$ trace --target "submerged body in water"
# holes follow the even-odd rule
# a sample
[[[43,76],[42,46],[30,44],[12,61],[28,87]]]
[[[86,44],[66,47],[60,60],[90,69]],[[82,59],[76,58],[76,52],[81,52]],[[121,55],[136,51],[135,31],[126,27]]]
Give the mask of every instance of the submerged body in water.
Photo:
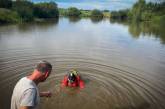
[[[80,78],[80,74],[79,76],[76,70],[73,70],[69,72],[68,75],[65,75],[63,81],[62,79],[61,86],[64,87],[64,86],[77,87],[84,88],[84,81]]]

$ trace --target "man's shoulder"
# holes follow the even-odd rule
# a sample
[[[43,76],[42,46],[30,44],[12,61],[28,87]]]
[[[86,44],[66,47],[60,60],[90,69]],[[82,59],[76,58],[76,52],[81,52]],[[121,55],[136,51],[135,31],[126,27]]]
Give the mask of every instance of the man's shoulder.
[[[37,88],[36,84],[31,80],[26,77],[24,77],[20,79],[17,83],[16,87],[21,87],[26,90],[26,89],[33,88]]]

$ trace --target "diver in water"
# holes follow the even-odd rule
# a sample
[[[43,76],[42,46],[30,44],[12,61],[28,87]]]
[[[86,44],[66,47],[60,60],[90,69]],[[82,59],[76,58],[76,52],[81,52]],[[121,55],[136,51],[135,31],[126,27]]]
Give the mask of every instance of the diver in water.
[[[62,84],[61,84],[63,88],[64,86],[77,87],[84,88],[84,82],[85,81],[81,80],[80,76],[79,76],[77,71],[76,70],[72,70],[68,72],[68,75],[65,75],[63,81],[62,79]]]

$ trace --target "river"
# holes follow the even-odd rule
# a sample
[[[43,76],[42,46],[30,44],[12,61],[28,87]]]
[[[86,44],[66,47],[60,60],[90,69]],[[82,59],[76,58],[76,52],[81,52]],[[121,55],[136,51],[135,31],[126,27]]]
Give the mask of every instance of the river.
[[[34,68],[36,63],[41,60],[48,60],[53,66],[53,70],[46,82],[39,84],[39,88],[41,91],[50,90],[53,94],[51,98],[41,98],[41,109],[117,109],[165,109],[165,33],[163,28],[151,25],[150,22],[146,23],[128,23],[111,21],[108,19],[91,19],[85,18],[81,19],[69,18],[60,18],[57,20],[53,20],[21,24],[5,25],[0,26],[0,109],[10,109],[10,100],[14,86],[19,79],[31,73]],[[60,89],[60,83],[64,75],[71,69],[77,69],[85,83],[85,89],[73,88],[68,88]]]

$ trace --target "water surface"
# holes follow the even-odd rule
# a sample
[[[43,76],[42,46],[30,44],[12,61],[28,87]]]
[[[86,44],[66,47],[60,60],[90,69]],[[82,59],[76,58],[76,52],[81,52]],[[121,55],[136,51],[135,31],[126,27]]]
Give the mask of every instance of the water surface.
[[[39,85],[40,91],[49,90],[53,92],[52,98],[41,98],[41,109],[120,109],[165,109],[165,82],[164,84],[165,76],[165,44],[164,46],[165,38],[164,39],[165,34],[162,27],[156,27],[148,23],[119,23],[111,21],[108,19],[89,19],[61,18],[58,20],[50,20],[45,22],[0,26],[0,109],[9,109],[11,96],[14,86],[19,79],[31,73],[36,63],[40,60],[46,60],[52,63],[53,67],[52,73],[46,82]],[[85,82],[85,89],[73,88],[68,88],[60,89],[60,82],[67,71],[74,68],[78,70],[80,75]]]

